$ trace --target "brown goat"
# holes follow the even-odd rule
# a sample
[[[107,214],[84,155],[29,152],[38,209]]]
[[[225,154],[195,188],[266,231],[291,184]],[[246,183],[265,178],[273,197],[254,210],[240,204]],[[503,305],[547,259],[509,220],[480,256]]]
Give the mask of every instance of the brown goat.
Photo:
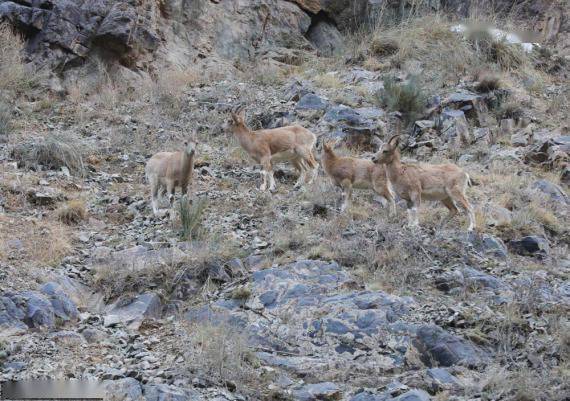
[[[147,180],[151,187],[151,198],[153,213],[158,215],[158,195],[166,192],[168,195],[170,207],[172,207],[176,187],[180,187],[183,195],[187,193],[193,181],[194,157],[197,144],[194,139],[184,143],[184,151],[170,152],[160,152],[152,156],[147,163],[145,170]]]
[[[351,201],[353,188],[372,189],[379,195],[388,201],[391,213],[395,213],[395,205],[394,196],[387,179],[385,170],[383,166],[375,164],[369,160],[350,157],[342,157],[335,154],[330,143],[324,143],[321,162],[326,173],[330,177],[334,184],[342,189],[343,195],[343,202],[341,206],[341,212],[345,211]]]
[[[475,219],[472,207],[464,195],[470,180],[469,175],[455,164],[426,165],[418,164],[402,163],[398,147],[399,141],[399,135],[394,135],[380,150],[372,159],[374,163],[385,165],[387,176],[394,190],[399,196],[407,201],[409,226],[419,226],[418,214],[417,210],[420,206],[422,200],[441,201],[449,211],[449,215],[442,223],[446,222],[455,216],[458,212],[457,203],[466,211],[469,219],[468,231],[472,231],[475,227]]]
[[[316,136],[310,131],[298,125],[265,130],[251,131],[245,123],[245,112],[242,108],[231,113],[231,120],[226,126],[238,139],[241,146],[254,160],[262,166],[261,174],[263,181],[259,189],[264,192],[269,186],[269,191],[274,191],[276,186],[273,174],[272,163],[284,161],[290,161],[299,173],[299,177],[294,188],[299,188],[305,183],[307,171],[311,170],[309,184],[315,179],[318,172],[318,164],[312,152],[316,142]]]

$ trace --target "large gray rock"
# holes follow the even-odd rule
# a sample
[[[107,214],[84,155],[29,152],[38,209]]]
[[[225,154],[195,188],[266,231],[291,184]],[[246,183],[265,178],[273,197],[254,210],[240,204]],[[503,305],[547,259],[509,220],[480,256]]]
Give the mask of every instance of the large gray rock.
[[[547,180],[542,179],[534,182],[531,187],[535,190],[545,195],[552,200],[561,204],[566,205],[570,203],[567,194],[563,191],[561,187]]]
[[[394,397],[394,401],[429,401],[432,399],[431,398],[428,393],[422,390],[413,390],[405,393],[395,398]]]
[[[550,250],[548,241],[544,237],[538,236],[526,236],[519,240],[513,241],[510,244],[513,249],[518,253],[522,255],[533,255],[541,257],[547,256]]]
[[[325,19],[321,19],[311,25],[307,33],[307,37],[312,44],[316,47],[319,55],[330,56],[341,53],[343,51],[344,41],[342,36],[334,24]]]
[[[126,300],[120,300],[109,306],[106,314],[104,318],[104,326],[112,326],[121,323],[135,329],[138,328],[144,319],[159,319],[162,315],[162,302],[157,294],[149,292]]]
[[[24,331],[28,328],[52,328],[64,323],[77,320],[79,314],[76,305],[68,296],[58,284],[51,282],[43,285],[39,291],[26,291],[18,293],[5,293],[0,296],[0,328],[1,326],[0,336],[7,336],[20,333]]]
[[[25,317],[25,313],[24,310],[20,308],[7,296],[2,296],[0,299],[0,337],[5,336],[9,336],[23,333],[27,330],[28,326],[22,322]]]
[[[356,109],[343,105],[337,105],[328,109],[323,118],[323,120],[329,127],[333,131],[333,135],[344,139],[345,143],[349,146],[375,151],[381,143],[380,138],[384,136],[385,132],[385,125],[380,118],[385,114],[378,108],[375,113],[372,108],[366,108]]]
[[[143,387],[144,397],[145,401],[200,401],[204,399],[197,391],[190,389],[185,389],[167,385],[165,384],[160,384],[156,385],[146,385]]]
[[[418,329],[415,341],[415,345],[421,353],[424,361],[428,366],[434,361],[438,363],[442,366],[462,365],[470,367],[474,367],[482,365],[488,358],[487,353],[468,341],[453,335],[447,332],[438,326],[430,325],[425,325]]]
[[[324,382],[322,383],[308,384],[297,390],[293,390],[293,395],[296,400],[303,401],[334,401],[342,399],[342,392],[336,384],[329,382]]]
[[[105,389],[106,391],[104,401],[143,401],[142,388],[139,382],[133,378],[124,378],[117,380],[111,380],[104,382]]]

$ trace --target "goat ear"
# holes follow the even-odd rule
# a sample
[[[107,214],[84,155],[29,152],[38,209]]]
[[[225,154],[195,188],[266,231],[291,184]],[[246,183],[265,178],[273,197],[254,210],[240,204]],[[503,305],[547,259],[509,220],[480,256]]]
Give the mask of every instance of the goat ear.
[[[238,122],[239,124],[239,120],[238,115],[233,112],[230,112],[232,120],[237,124]]]
[[[238,113],[238,117],[243,121],[245,121],[245,108],[243,107],[239,109]]]

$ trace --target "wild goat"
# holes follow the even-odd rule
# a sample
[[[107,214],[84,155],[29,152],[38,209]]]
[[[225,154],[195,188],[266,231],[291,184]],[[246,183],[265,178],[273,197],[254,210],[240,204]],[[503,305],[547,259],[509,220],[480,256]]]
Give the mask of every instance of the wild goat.
[[[237,138],[242,148],[258,163],[263,167],[261,173],[263,181],[259,189],[264,192],[269,186],[269,190],[273,192],[276,187],[272,169],[272,163],[284,161],[290,161],[299,173],[299,177],[294,188],[299,188],[305,183],[307,171],[312,170],[309,183],[315,179],[318,172],[318,164],[314,157],[313,150],[317,137],[310,131],[298,125],[252,131],[246,126],[244,109],[241,107],[231,113],[231,120],[225,125]]]
[[[158,215],[158,195],[167,192],[170,205],[172,207],[176,187],[181,187],[182,195],[187,194],[193,181],[194,159],[197,143],[192,139],[184,143],[184,150],[175,152],[160,152],[152,156],[147,163],[145,170],[147,180],[151,188],[151,197],[153,213]]]
[[[345,211],[351,201],[352,193],[353,188],[373,189],[379,195],[388,201],[391,213],[395,212],[395,205],[394,196],[387,179],[385,169],[383,166],[375,164],[369,160],[350,157],[343,157],[336,155],[330,143],[324,143],[322,157],[321,161],[326,174],[330,177],[334,184],[342,189],[343,195],[343,202],[341,206],[341,212]]]
[[[391,137],[389,141],[383,145],[379,152],[371,159],[375,163],[385,165],[387,177],[396,193],[407,201],[408,213],[408,221],[410,226],[419,226],[418,209],[422,200],[441,201],[449,211],[449,215],[442,223],[446,223],[458,213],[457,202],[466,212],[469,219],[468,231],[472,231],[475,227],[475,219],[472,207],[464,195],[470,180],[468,174],[454,164],[426,165],[402,163],[398,147],[400,134]]]

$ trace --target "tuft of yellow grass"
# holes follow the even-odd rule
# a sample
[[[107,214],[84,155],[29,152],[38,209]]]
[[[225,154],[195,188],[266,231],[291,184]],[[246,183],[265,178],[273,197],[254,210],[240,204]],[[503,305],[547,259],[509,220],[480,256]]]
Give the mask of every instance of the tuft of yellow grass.
[[[32,219],[25,219],[18,217],[14,217],[0,216],[0,260],[5,262],[17,260],[35,266],[57,266],[61,261],[72,249],[69,230],[63,225],[56,221],[51,221]]]
[[[82,200],[71,200],[64,205],[57,209],[56,214],[58,220],[68,225],[77,224],[85,219],[87,215],[86,207]]]

